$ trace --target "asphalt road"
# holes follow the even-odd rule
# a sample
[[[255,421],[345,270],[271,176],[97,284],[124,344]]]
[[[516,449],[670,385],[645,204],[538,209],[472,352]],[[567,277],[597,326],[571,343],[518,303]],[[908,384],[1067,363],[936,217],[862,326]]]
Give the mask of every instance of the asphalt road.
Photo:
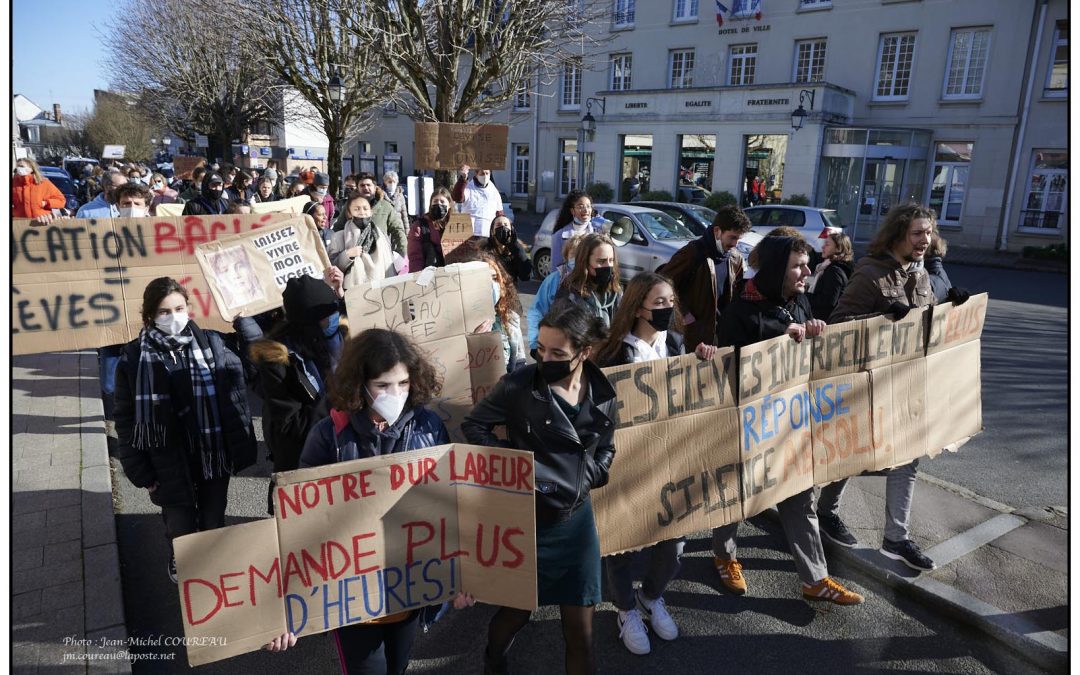
[[[864,606],[819,611],[801,599],[793,566],[775,522],[757,517],[742,527],[740,557],[749,569],[750,594],[739,599],[725,594],[718,585],[704,534],[689,541],[681,575],[665,595],[683,634],[672,644],[654,640],[653,655],[634,657],[619,644],[612,605],[602,604],[593,623],[599,673],[656,672],[774,672],[898,670],[927,673],[1034,673],[1040,671],[988,637],[933,612],[852,570],[835,565],[830,572],[868,597]],[[1013,506],[1066,504],[1066,280],[1065,276],[956,266],[949,270],[955,283],[975,291],[988,290],[992,297],[983,348],[984,431],[957,454],[924,462],[921,470]],[[115,481],[119,507],[117,523],[128,630],[132,637],[182,635],[179,594],[166,575],[168,550],[158,510],[118,472]],[[479,673],[486,624],[492,608],[479,607],[450,614],[418,640],[410,673]],[[197,669],[207,673],[339,673],[335,649],[327,635],[305,637],[287,654],[252,653]],[[559,673],[564,652],[556,609],[542,608],[518,638],[510,662],[515,673]],[[270,466],[265,461],[235,478],[230,489],[229,524],[265,517],[266,487]],[[189,673],[184,654],[174,647],[174,660],[136,661],[135,673]]]

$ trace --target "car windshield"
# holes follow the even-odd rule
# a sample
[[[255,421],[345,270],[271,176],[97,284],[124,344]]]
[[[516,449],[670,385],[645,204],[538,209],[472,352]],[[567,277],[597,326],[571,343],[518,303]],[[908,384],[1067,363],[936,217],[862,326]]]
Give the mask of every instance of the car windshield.
[[[844,225],[835,210],[825,210],[820,212],[822,217],[825,221],[828,227],[843,228]]]
[[[684,207],[690,213],[691,213],[696,222],[706,228],[710,227],[716,216],[716,211],[702,206],[688,205]]]
[[[73,183],[68,178],[54,174],[44,176],[51,182],[65,195],[74,195],[76,192]]]
[[[640,212],[635,214],[640,223],[645,227],[655,240],[686,240],[696,238],[692,231],[665,213],[654,211],[649,212]]]

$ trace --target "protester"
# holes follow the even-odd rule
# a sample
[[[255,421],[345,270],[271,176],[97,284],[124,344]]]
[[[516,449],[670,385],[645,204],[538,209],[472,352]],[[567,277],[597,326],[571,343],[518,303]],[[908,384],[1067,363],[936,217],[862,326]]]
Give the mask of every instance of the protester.
[[[278,201],[278,197],[274,190],[274,182],[264,174],[256,183],[256,188],[252,197],[252,203],[262,203]]]
[[[660,271],[674,281],[676,292],[681,301],[688,348],[695,348],[699,343],[716,344],[716,332],[717,320],[735,297],[742,280],[744,261],[736,246],[743,235],[750,231],[751,225],[743,211],[734,205],[725,205],[718,210],[711,227],[700,237],[678,250]]]
[[[645,621],[662,640],[675,640],[679,634],[678,627],[666,608],[663,593],[667,586],[678,574],[685,538],[679,538],[658,543],[636,552],[606,557],[608,583],[614,596],[620,640],[632,654],[643,655],[651,652]],[[592,359],[602,367],[617,366],[677,356],[685,353],[675,293],[668,279],[655,273],[643,272],[635,276],[627,286],[622,301],[613,321],[610,335],[597,349]],[[641,588],[636,593],[633,586],[635,562],[648,557],[648,562]],[[702,344],[697,347],[698,357],[708,361],[715,355],[716,347]]]
[[[809,296],[814,318],[827,322],[830,315],[840,298],[854,270],[852,244],[850,238],[841,232],[828,234],[822,248],[823,261],[816,266],[815,273],[816,280]]]
[[[233,199],[229,199],[225,214],[233,214],[240,215],[249,214],[253,213],[250,202],[245,200]]]
[[[228,203],[224,196],[224,179],[218,173],[208,173],[204,175],[201,187],[200,196],[186,203],[182,215],[207,215],[224,214],[228,209]]]
[[[440,267],[446,265],[441,246],[442,234],[449,221],[451,198],[450,192],[442,187],[435,189],[429,200],[429,207],[427,213],[421,215],[413,222],[408,235],[407,251],[410,270],[415,272],[431,266]]]
[[[273,328],[264,338],[250,345],[249,355],[259,370],[257,391],[262,401],[263,431],[275,473],[297,469],[304,443],[315,424],[329,415],[327,392],[330,378],[340,358],[343,345],[348,336],[348,325],[340,319],[338,297],[326,283],[306,275],[288,280],[282,295],[285,320]],[[271,480],[268,512],[273,514],[273,484]]]
[[[150,205],[150,215],[157,215],[156,211],[159,204],[179,203],[179,196],[177,192],[168,186],[166,179],[162,174],[156,172],[152,174],[150,181],[150,186],[153,193],[153,198]]]
[[[204,166],[199,166],[192,170],[192,177],[186,188],[180,192],[179,197],[184,203],[198,199],[201,195],[201,189],[202,181],[207,171]]]
[[[531,354],[537,347],[538,331],[540,322],[552,305],[562,280],[573,268],[577,247],[581,240],[582,236],[576,236],[566,240],[563,250],[567,257],[565,262],[552,270],[543,280],[527,313],[527,327],[529,348]]]
[[[223,527],[230,477],[256,461],[256,440],[249,412],[242,365],[238,356],[227,349],[221,333],[202,329],[189,319],[188,293],[176,280],[163,276],[150,282],[144,291],[141,312],[144,326],[137,338],[126,345],[118,367],[115,414],[118,437],[117,457],[133,486],[148,489],[150,500],[161,508],[168,540],[187,534]],[[169,559],[169,577],[176,583],[175,557]]]
[[[316,173],[313,183],[315,194],[313,198],[321,202],[325,209],[328,222],[333,222],[335,211],[335,203],[332,195],[329,194],[329,187],[330,181],[328,173]]]
[[[396,275],[393,255],[389,240],[372,222],[371,208],[366,198],[356,195],[346,203],[344,228],[333,233],[328,249],[328,255],[332,264],[343,272],[343,288],[347,290],[358,285]]]
[[[314,165],[307,169],[301,170],[298,175],[299,179],[305,186],[309,186],[313,184],[317,173],[320,170]]]
[[[937,302],[941,303],[949,300],[948,293],[953,286],[943,266],[943,259],[946,255],[948,246],[947,241],[938,234],[934,234],[929,250],[924,257],[924,266],[929,276],[930,284]]]
[[[298,179],[296,179],[287,187],[286,198],[293,198],[306,195],[308,190],[309,186]]]
[[[568,298],[574,303],[586,306],[592,314],[602,320],[604,326],[610,326],[622,296],[622,289],[619,275],[618,262],[614,252],[614,245],[608,236],[600,234],[587,234],[582,237],[576,251],[574,267],[560,284],[555,299]]]
[[[536,569],[539,605],[559,605],[565,646],[565,669],[567,673],[592,673],[595,669],[592,641],[592,618],[601,593],[600,549],[589,492],[606,484],[614,455],[615,390],[599,368],[589,360],[594,346],[606,337],[605,326],[583,306],[565,301],[556,303],[540,324],[539,362],[508,373],[465,419],[460,427],[470,444],[518,448],[531,451],[535,467]],[[485,672],[504,673],[507,669],[507,654],[516,635],[531,619],[530,611],[502,606],[490,620],[485,658]],[[494,428],[505,426],[506,442],[495,435]]]
[[[12,180],[12,217],[37,219],[46,222],[52,219],[54,210],[64,209],[66,202],[66,197],[53,183],[43,176],[36,161],[31,158],[23,158],[16,161],[15,174]]]
[[[593,218],[593,212],[591,198],[582,190],[573,190],[565,198],[553,226],[551,249],[551,270],[564,263],[564,256],[563,249],[568,239],[590,233],[603,233],[603,220],[599,218]]]
[[[409,221],[406,196],[402,188],[399,183],[399,178],[397,172],[393,171],[386,171],[383,176],[383,190],[391,204],[395,212],[399,217],[403,225]]]
[[[322,203],[313,201],[305,204],[302,210],[303,213],[312,217],[318,230],[319,235],[325,247],[329,248],[332,237],[334,233],[330,227],[325,207]]]
[[[532,266],[527,253],[517,237],[511,221],[500,211],[492,222],[491,229],[491,235],[482,246],[483,250],[493,255],[499,262],[508,276],[512,279],[527,281],[531,277]]]
[[[811,275],[808,267],[810,247],[804,240],[790,237],[766,237],[756,246],[759,270],[753,279],[747,281],[741,295],[726,308],[717,327],[719,345],[740,347],[786,334],[796,341],[819,335],[825,324],[814,318],[805,291],[806,279]],[[862,596],[847,589],[829,576],[814,507],[814,491],[811,487],[780,502],[777,506],[783,531],[794,559],[796,570],[802,582],[802,594],[805,599],[826,601],[841,605],[851,605],[863,602]],[[714,562],[722,583],[730,592],[741,595],[748,590],[737,555],[738,522],[713,529]]]
[[[462,165],[458,172],[458,180],[452,192],[454,202],[462,205],[461,212],[471,215],[473,222],[473,235],[484,237],[490,236],[490,226],[498,211],[502,210],[503,206],[501,194],[491,181],[491,172],[487,169],[477,169],[473,179],[469,182],[468,177],[470,169],[469,165]]]
[[[511,372],[525,365],[525,350],[521,330],[521,317],[522,309],[514,281],[507,274],[497,259],[488,253],[479,251],[476,258],[488,264],[491,269],[493,301],[495,314],[492,330],[500,335],[502,343],[504,360],[507,372]]]
[[[382,190],[376,186],[375,177],[369,173],[362,173],[357,176],[356,193],[368,200],[372,208],[372,220],[383,234],[389,238],[394,252],[402,256],[408,256],[408,244],[404,223],[397,214],[393,205]],[[335,230],[340,229],[342,222],[340,218],[334,225]]]
[[[240,201],[249,202],[252,195],[250,188],[251,184],[251,177],[244,171],[238,171],[232,183],[227,192],[227,196],[230,201]]]
[[[122,184],[115,189],[114,195],[118,211],[118,216],[124,218],[138,218],[150,216],[150,205],[154,196],[152,191],[142,182]]]
[[[829,319],[830,324],[867,316],[884,314],[901,320],[911,309],[935,304],[936,300],[927,271],[922,264],[937,233],[936,215],[932,209],[915,203],[896,205],[889,211],[868,248],[868,255],[859,260],[845,290]],[[915,570],[930,571],[937,566],[910,537],[910,515],[917,474],[918,459],[908,464],[874,473],[886,476],[885,523],[881,552],[884,556],[900,561]],[[858,543],[837,513],[848,478],[822,487],[817,509],[823,534],[840,546],[853,547]],[[961,289],[949,288],[945,298],[958,304],[967,300],[969,293]]]
[[[300,459],[301,467],[321,466],[442,445],[450,442],[447,430],[439,416],[426,406],[440,391],[442,384],[435,368],[421,350],[408,338],[394,331],[374,328],[365,331],[345,343],[335,377],[330,381],[329,400],[333,408],[329,417],[317,423],[308,435]],[[407,669],[418,628],[422,625],[425,631],[441,608],[436,606],[400,612],[364,622],[344,626],[332,631],[343,673],[350,675],[384,672],[388,675],[402,675]],[[286,633],[265,646],[270,651],[283,651],[296,644],[296,636]],[[454,606],[460,608],[472,605],[476,601],[463,591],[454,597]],[[379,654],[380,648],[385,656],[385,672]]]

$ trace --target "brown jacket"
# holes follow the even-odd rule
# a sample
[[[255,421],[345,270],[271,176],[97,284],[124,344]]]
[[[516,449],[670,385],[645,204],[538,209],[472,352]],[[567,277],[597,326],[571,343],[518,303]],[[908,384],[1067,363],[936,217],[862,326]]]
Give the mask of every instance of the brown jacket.
[[[736,249],[732,249],[727,259],[728,273],[721,297],[717,298],[715,261],[719,256],[711,229],[703,237],[688,244],[678,251],[659,272],[672,279],[680,306],[686,320],[685,341],[687,353],[691,352],[700,344],[716,345],[716,324],[718,305],[721,310],[732,301],[743,274],[744,262],[741,253]],[[694,321],[689,321],[687,314],[692,315]]]
[[[921,267],[909,271],[891,256],[866,256],[858,261],[854,273],[829,318],[830,324],[887,312],[890,305],[897,303],[918,307],[936,304],[927,271]]]

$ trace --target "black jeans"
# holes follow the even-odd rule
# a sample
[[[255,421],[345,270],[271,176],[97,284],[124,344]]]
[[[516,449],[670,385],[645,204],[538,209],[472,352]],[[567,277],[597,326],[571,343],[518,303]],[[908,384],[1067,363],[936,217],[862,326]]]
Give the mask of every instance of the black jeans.
[[[228,487],[230,478],[227,476],[223,478],[208,480],[200,478],[194,479],[195,505],[162,505],[162,515],[165,525],[166,535],[170,541],[180,536],[206,530],[216,529],[224,526]]]
[[[345,626],[334,631],[334,638],[338,647],[343,669],[349,675],[402,675],[407,669],[419,622],[420,611],[414,611],[409,618],[401,622],[386,624],[357,624]],[[385,660],[385,670],[382,660],[376,657],[380,646],[384,646]]]

